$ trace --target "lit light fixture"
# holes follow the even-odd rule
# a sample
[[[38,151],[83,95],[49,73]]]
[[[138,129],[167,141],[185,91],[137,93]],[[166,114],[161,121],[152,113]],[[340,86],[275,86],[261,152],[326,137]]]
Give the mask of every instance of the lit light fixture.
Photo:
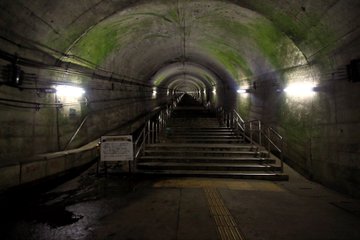
[[[155,97],[156,97],[157,93],[157,91],[156,87],[153,87],[153,89],[152,96]]]
[[[250,91],[247,89],[239,89],[238,88],[237,93],[241,94],[243,93],[247,93]]]
[[[314,83],[310,82],[303,82],[299,83],[295,83],[291,84],[284,89],[283,91],[287,94],[292,96],[301,97],[310,97],[314,95],[315,93],[315,87]]]
[[[216,88],[214,88],[212,92],[214,93],[212,94],[216,94]]]
[[[85,95],[85,90],[83,88],[71,86],[65,85],[58,85],[54,88],[56,89],[56,93],[58,96],[73,97],[81,97],[84,93]]]

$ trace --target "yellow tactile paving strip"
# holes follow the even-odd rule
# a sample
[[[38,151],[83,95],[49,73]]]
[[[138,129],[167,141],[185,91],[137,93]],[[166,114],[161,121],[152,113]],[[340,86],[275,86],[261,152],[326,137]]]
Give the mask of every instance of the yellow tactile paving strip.
[[[244,236],[240,232],[234,219],[229,211],[226,207],[218,191],[214,188],[204,188],[204,190],[208,203],[211,214],[216,224],[219,236],[221,240],[245,240]]]
[[[281,187],[271,182],[261,181],[253,181],[233,180],[229,180],[213,179],[209,180],[205,179],[169,179],[165,180],[157,181],[152,187],[163,188],[161,187],[168,188],[227,188],[232,190],[255,191],[263,191],[280,192],[285,191]]]
[[[249,181],[245,180],[219,179],[195,179],[190,178],[188,179],[172,179],[160,180],[154,183],[152,187],[161,188],[199,188],[203,189],[208,203],[210,213],[213,218],[217,228],[218,235],[221,240],[245,240],[244,236],[239,229],[233,217],[225,205],[221,196],[217,190],[219,188],[243,191],[260,191],[281,192],[285,191],[284,189],[272,182],[264,181]]]

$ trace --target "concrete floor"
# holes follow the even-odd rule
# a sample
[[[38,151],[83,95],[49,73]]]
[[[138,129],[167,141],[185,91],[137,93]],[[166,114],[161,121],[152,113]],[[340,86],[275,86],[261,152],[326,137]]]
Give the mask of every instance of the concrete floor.
[[[222,179],[191,179],[187,178],[169,179],[135,179],[129,180],[126,176],[113,175],[95,177],[95,167],[92,167],[81,175],[49,191],[27,192],[1,197],[1,239],[47,240],[56,239],[77,239],[96,240],[124,239],[145,240],[176,239],[180,240],[191,239],[198,240],[227,239],[266,240],[336,240],[360,240],[360,201],[334,192],[312,182],[306,180],[287,167],[286,171],[290,176],[290,182],[278,182]]]

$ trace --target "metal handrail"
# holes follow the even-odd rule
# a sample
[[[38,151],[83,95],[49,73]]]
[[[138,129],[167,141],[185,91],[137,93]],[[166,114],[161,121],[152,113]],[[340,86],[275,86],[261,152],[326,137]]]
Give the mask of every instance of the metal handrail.
[[[265,147],[266,148],[269,156],[273,147],[280,155],[281,172],[283,172],[284,164],[284,156],[283,152],[284,140],[282,136],[275,130],[271,127],[264,128],[264,126],[261,120],[256,119],[245,121],[241,118],[240,114],[234,110],[226,114],[222,107],[218,108],[218,113],[223,124],[236,130],[240,130],[244,138],[245,139],[249,140],[252,145],[256,143]],[[276,143],[271,136],[275,136],[280,142],[280,148]],[[258,137],[256,142],[252,133],[257,132]],[[263,140],[266,140],[267,144],[266,146],[263,145]]]
[[[279,137],[277,138],[283,139],[283,137],[275,130],[271,127],[269,127],[270,131],[271,131]]]
[[[176,98],[173,102],[169,104],[164,108],[157,112],[155,117],[153,117],[146,121],[144,126],[134,143],[134,150],[135,154],[134,163],[134,170],[136,170],[137,160],[140,156],[141,152],[145,149],[146,144],[150,144],[155,143],[159,141],[159,136],[162,130],[166,124],[166,120],[169,119],[172,112],[184,95],[183,93],[182,95]]]

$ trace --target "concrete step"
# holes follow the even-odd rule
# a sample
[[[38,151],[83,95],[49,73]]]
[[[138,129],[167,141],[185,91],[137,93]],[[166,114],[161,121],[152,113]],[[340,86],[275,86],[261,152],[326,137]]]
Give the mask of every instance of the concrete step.
[[[259,149],[258,147],[250,144],[243,144],[245,143],[239,144],[210,144],[196,143],[198,144],[192,143],[160,143],[156,144],[150,144],[146,145],[146,150],[168,150],[172,151],[176,150],[189,151],[202,151],[200,150],[209,151],[258,151]]]
[[[166,136],[171,137],[171,136],[182,137],[202,136],[213,137],[230,136],[239,136],[233,132],[195,132],[197,131],[191,132],[174,132],[168,131],[167,133],[166,131]]]
[[[227,135],[216,136],[206,135],[192,135],[188,136],[176,135],[171,135],[167,137],[169,138],[167,139],[186,139],[197,140],[195,139],[204,140],[222,140],[227,139],[231,140],[233,139],[237,140],[241,140],[244,138],[236,136],[235,135],[231,136]]]
[[[167,126],[166,129],[170,129],[175,132],[177,131],[186,132],[192,131],[197,132],[233,132],[232,129],[225,127],[198,127],[200,128],[192,127],[175,127]]]
[[[248,179],[264,180],[279,181],[288,181],[289,177],[286,174],[267,172],[269,173],[257,172],[248,172],[216,171],[206,171],[186,170],[188,171],[178,170],[167,171],[165,170],[151,171],[147,171],[139,170],[136,174],[157,177],[155,176],[168,177],[201,177],[210,178],[208,177],[217,178],[225,178]]]
[[[215,150],[211,151],[207,150],[188,150],[186,151],[174,149],[172,150],[165,150],[159,149],[157,150],[145,150],[144,155],[147,156],[192,156],[213,157],[257,157],[261,156],[262,152],[248,151],[221,151]]]
[[[262,171],[280,171],[280,167],[270,165],[266,164],[265,165],[257,164],[245,164],[223,163],[185,163],[163,162],[139,162],[137,165],[138,169],[153,170],[198,170],[221,171],[255,171],[253,172]]]
[[[274,159],[254,157],[227,157],[205,156],[207,157],[201,156],[162,156],[157,155],[159,156],[142,156],[140,160],[139,158],[139,163],[150,162],[164,162],[191,163],[232,163],[243,164],[256,163],[260,164],[271,163],[275,163]]]
[[[196,139],[192,138],[170,138],[166,139],[166,142],[179,143],[200,143],[219,144],[227,144],[242,143],[244,142],[243,139],[236,138],[234,139],[230,139],[212,138],[198,138]]]

